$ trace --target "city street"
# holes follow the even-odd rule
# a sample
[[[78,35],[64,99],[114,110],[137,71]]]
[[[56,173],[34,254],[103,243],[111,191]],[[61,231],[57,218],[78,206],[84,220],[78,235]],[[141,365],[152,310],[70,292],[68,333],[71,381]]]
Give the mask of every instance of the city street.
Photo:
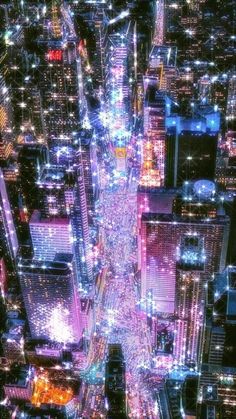
[[[149,331],[144,317],[137,309],[137,292],[135,286],[132,257],[136,252],[136,242],[135,238],[136,230],[136,180],[130,176],[129,186],[120,185],[115,191],[112,187],[107,188],[103,193],[99,208],[100,224],[103,238],[103,262],[109,267],[104,292],[100,305],[96,309],[96,331],[91,342],[88,359],[88,371],[99,363],[102,367],[102,373],[104,378],[104,362],[106,358],[107,347],[108,343],[121,343],[126,363],[126,373],[128,412],[130,418],[157,418],[158,416],[152,394],[145,382],[144,371],[151,367],[151,349]],[[83,414],[83,417],[103,417],[106,411],[104,403],[101,399],[101,392],[103,388],[103,382],[95,386],[90,382]]]

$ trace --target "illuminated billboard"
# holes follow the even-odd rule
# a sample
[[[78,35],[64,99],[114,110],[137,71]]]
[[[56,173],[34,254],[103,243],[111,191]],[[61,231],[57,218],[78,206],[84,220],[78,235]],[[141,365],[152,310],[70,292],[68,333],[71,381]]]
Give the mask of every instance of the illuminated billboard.
[[[47,55],[48,61],[60,61],[58,62],[62,61],[63,57],[63,53],[62,50],[54,49],[56,50],[49,50]]]

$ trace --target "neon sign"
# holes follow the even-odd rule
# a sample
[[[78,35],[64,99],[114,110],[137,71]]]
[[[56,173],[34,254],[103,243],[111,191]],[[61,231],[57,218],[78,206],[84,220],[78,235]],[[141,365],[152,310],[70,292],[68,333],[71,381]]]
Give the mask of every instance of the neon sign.
[[[48,60],[51,61],[62,61],[63,56],[62,55],[62,50],[49,50],[48,53]]]

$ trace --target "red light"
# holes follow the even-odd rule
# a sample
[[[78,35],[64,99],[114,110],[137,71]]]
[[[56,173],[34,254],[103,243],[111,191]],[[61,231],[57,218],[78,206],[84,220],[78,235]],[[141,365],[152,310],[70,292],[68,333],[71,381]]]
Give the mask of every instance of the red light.
[[[83,55],[84,53],[84,41],[81,39],[78,45],[78,50],[80,55]]]
[[[62,61],[62,50],[50,50],[48,53],[48,60],[51,61]]]

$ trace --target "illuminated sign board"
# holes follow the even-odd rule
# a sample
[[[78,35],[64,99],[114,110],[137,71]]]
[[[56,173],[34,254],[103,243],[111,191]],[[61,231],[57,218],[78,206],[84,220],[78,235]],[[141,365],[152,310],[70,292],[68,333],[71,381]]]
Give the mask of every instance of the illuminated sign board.
[[[126,156],[126,148],[122,147],[119,147],[115,148],[115,154],[116,158],[125,158]]]
[[[47,56],[49,61],[62,61],[63,55],[63,54],[62,50],[49,50]]]

